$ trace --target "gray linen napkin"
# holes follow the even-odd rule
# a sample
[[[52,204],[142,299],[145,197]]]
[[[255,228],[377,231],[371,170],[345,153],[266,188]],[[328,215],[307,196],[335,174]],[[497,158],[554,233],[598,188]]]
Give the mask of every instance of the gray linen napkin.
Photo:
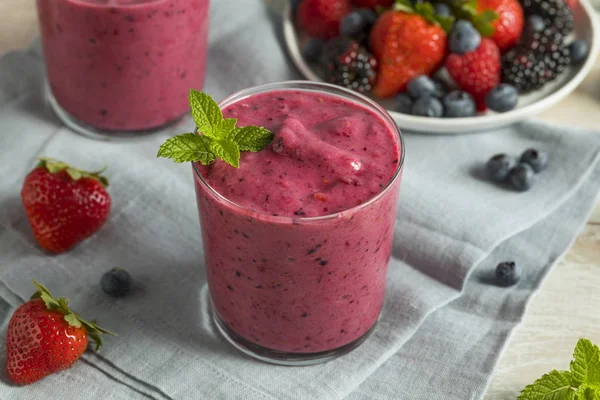
[[[193,128],[190,118],[163,132],[129,141],[99,142],[84,138],[62,127],[43,102],[43,67],[37,45],[31,51],[12,53],[0,58],[0,271],[0,296],[13,307],[31,294],[32,276],[69,299],[77,309],[118,333],[99,354],[89,353],[72,369],[25,388],[12,387],[0,372],[0,399],[60,398],[121,399],[474,399],[481,396],[510,331],[523,315],[525,304],[547,272],[572,242],[594,204],[600,181],[600,135],[533,122],[479,135],[440,137],[406,134],[407,154],[385,305],[380,322],[371,338],[353,353],[326,364],[299,368],[278,367],[254,361],[238,353],[219,336],[210,317],[191,167],[154,158],[158,147],[167,137]],[[114,205],[109,222],[99,233],[68,253],[56,256],[45,255],[35,244],[19,200],[22,179],[40,155],[54,157],[91,169],[108,164]],[[257,0],[220,0],[212,4],[209,64],[206,89],[215,99],[252,85],[297,77],[279,43],[267,9]],[[525,194],[507,191],[481,179],[478,168],[491,154],[504,151],[516,154],[531,146],[550,152],[551,165],[534,188]],[[115,300],[103,295],[98,284],[101,274],[115,264],[127,268],[141,284],[130,297]],[[509,289],[492,286],[488,280],[497,262],[513,258],[524,266],[524,277],[518,285]],[[0,305],[0,316],[13,310]]]

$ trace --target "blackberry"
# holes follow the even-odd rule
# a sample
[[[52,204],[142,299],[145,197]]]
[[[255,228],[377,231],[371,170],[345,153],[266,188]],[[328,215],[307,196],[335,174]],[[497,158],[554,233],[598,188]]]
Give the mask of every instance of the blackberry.
[[[362,93],[369,92],[376,78],[376,69],[377,63],[375,58],[365,48],[360,46],[356,41],[343,37],[336,37],[326,43],[321,56],[320,63],[322,67],[325,81],[334,84]]]
[[[574,28],[574,21],[573,12],[565,0],[520,0],[524,12],[526,16],[537,15],[543,18],[546,27],[552,27],[556,29],[564,36],[566,36],[572,32]]]
[[[570,50],[564,43],[562,34],[554,29],[546,29],[541,32],[535,32],[524,35],[519,44],[502,56],[502,82],[513,85],[521,94],[534,90],[539,89],[562,73],[570,63]]]

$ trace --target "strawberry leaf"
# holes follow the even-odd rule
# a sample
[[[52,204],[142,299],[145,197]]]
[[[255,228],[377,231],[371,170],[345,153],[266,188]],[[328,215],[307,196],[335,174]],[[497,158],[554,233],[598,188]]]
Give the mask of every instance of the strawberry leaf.
[[[106,171],[107,167],[105,167],[99,171],[91,172],[77,169],[61,161],[50,158],[39,158],[40,161],[37,167],[46,169],[49,173],[55,174],[64,171],[69,175],[69,177],[75,181],[85,178],[93,179],[99,182],[102,186],[107,187],[109,186],[109,182],[107,178],[101,175]]]
[[[449,4],[452,9],[452,13],[456,19],[462,19],[470,21],[483,37],[489,37],[493,35],[495,31],[495,29],[492,23],[498,19],[498,15],[492,10],[485,10],[480,13],[478,11],[478,4],[477,0],[449,0]]]
[[[444,31],[448,33],[451,31],[453,26],[455,22],[455,17],[453,16],[443,16],[437,15],[436,17],[438,22]]]
[[[451,30],[455,20],[455,16],[450,16],[446,17],[438,15],[435,11],[435,9],[431,3],[427,2],[413,4],[408,0],[397,0],[394,6],[394,10],[422,16],[429,23],[440,27],[447,33]]]
[[[408,0],[396,0],[396,2],[394,5],[394,10],[398,11],[409,12],[407,13],[412,13],[414,12],[414,8],[412,3]]]
[[[475,27],[480,33],[483,36],[488,37],[492,36],[495,32],[495,28],[493,27],[492,22],[496,20],[498,16],[493,10],[487,10],[473,17],[472,22]]]
[[[71,326],[79,328],[83,325],[82,324],[77,315],[71,312],[71,313],[65,315],[64,318]]]
[[[82,319],[81,316],[70,309],[68,303],[68,299],[62,297],[57,300],[46,287],[33,280],[33,285],[37,290],[31,298],[34,299],[41,298],[44,302],[49,310],[58,312],[64,315],[65,321],[71,326],[78,328],[83,328],[87,331],[88,335],[95,343],[95,349],[97,350],[102,346],[101,334],[115,335],[113,333],[99,326],[95,322],[88,322]]]

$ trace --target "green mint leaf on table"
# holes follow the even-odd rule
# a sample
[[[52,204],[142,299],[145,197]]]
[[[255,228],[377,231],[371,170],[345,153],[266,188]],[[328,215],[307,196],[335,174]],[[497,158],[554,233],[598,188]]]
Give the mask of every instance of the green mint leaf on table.
[[[236,168],[239,168],[240,152],[245,151],[257,152],[265,148],[273,140],[273,134],[265,128],[256,126],[236,127],[238,120],[234,118],[224,118],[218,104],[207,94],[191,89],[189,98],[192,115],[197,126],[198,133],[186,133],[168,139],[159,149],[157,157],[169,158],[179,163],[186,162],[198,162],[203,165],[208,165],[220,159]]]
[[[554,370],[544,375],[532,384],[527,386],[521,393],[517,400],[600,400],[600,349],[590,341],[586,339],[580,339],[577,344],[573,355],[573,359],[570,364],[570,371],[558,371]]]
[[[517,400],[569,400],[574,399],[575,393],[571,385],[571,373],[567,371],[561,371],[553,370],[535,381],[533,384],[529,385],[523,390]]]
[[[215,155],[210,148],[210,139],[201,135],[193,133],[186,133],[169,139],[159,148],[158,157],[170,158],[179,163],[193,161],[197,161],[204,165],[207,165],[215,161]]]
[[[230,137],[238,144],[240,151],[249,151],[256,152],[261,150],[267,146],[273,139],[273,133],[262,127],[249,126],[241,128],[236,128]]]
[[[573,360],[570,364],[570,368],[574,384],[579,385],[584,383],[596,385],[600,385],[600,349],[595,345],[586,339],[580,339],[578,342],[574,351]]]

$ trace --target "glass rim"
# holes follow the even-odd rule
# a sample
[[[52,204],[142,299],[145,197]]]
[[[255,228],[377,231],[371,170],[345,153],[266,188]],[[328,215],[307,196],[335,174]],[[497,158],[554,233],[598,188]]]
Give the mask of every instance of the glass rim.
[[[404,165],[405,153],[405,144],[403,135],[391,116],[382,106],[363,94],[336,85],[320,82],[297,80],[292,80],[258,85],[240,90],[228,96],[218,103],[221,109],[227,106],[253,94],[262,93],[277,90],[321,90],[330,95],[353,100],[357,99],[377,111],[392,128],[395,133],[397,133],[400,145],[400,157],[394,174],[381,191],[364,203],[330,214],[320,216],[306,217],[277,216],[253,210],[233,202],[215,190],[204,178],[198,167],[197,162],[192,162],[195,177],[207,188],[211,195],[235,209],[247,213],[256,218],[276,222],[288,222],[303,223],[317,222],[340,218],[343,215],[356,212],[370,206],[390,191],[395,182],[399,179]]]

